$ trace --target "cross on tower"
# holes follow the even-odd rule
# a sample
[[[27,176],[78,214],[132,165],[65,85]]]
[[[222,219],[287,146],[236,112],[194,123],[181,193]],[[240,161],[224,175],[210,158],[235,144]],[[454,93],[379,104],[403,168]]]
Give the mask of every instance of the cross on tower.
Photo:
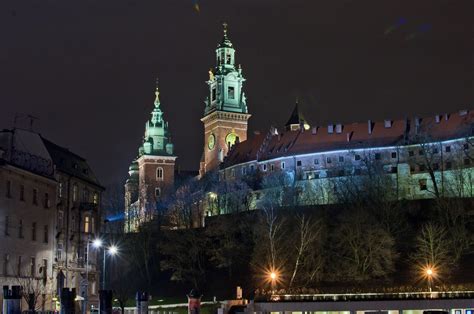
[[[225,22],[222,24],[223,26],[224,35],[228,34],[227,33],[227,28],[228,24]]]

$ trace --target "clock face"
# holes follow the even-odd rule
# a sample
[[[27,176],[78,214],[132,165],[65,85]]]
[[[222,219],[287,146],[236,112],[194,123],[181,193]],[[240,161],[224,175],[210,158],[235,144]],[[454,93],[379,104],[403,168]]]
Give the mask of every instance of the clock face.
[[[236,141],[237,137],[237,134],[233,132],[232,132],[228,134],[225,139],[226,143],[229,147],[234,145]]]
[[[209,150],[212,150],[215,146],[215,136],[214,134],[210,134],[208,140],[208,146]]]

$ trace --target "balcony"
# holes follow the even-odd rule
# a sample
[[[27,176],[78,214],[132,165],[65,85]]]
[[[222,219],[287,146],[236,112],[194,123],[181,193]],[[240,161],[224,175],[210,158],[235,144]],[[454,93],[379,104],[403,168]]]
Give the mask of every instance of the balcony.
[[[84,211],[98,211],[99,205],[91,202],[80,202],[79,205],[79,210]]]

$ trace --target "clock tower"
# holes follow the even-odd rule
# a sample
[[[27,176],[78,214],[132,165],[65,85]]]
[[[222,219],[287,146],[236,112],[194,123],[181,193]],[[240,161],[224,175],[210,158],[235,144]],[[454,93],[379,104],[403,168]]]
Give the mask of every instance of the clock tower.
[[[246,81],[242,74],[242,70],[241,66],[235,67],[235,50],[227,35],[227,24],[224,22],[224,35],[220,44],[218,44],[216,51],[216,65],[213,69],[209,70],[209,80],[206,82],[209,88],[205,103],[204,117],[200,120],[204,123],[204,151],[200,166],[200,175],[217,168],[227,154],[230,148],[237,142],[247,140],[248,119],[252,116],[248,112],[245,94],[243,91],[243,83]]]

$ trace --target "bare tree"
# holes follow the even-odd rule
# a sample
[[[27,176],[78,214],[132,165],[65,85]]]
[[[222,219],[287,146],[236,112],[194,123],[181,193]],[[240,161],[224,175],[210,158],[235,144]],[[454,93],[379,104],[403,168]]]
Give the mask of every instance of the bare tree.
[[[33,277],[26,275],[20,275],[16,277],[18,284],[21,288],[22,292],[22,296],[28,306],[28,310],[33,313],[41,309],[42,306],[38,302],[45,297],[47,290],[46,284],[43,278],[39,278]]]

